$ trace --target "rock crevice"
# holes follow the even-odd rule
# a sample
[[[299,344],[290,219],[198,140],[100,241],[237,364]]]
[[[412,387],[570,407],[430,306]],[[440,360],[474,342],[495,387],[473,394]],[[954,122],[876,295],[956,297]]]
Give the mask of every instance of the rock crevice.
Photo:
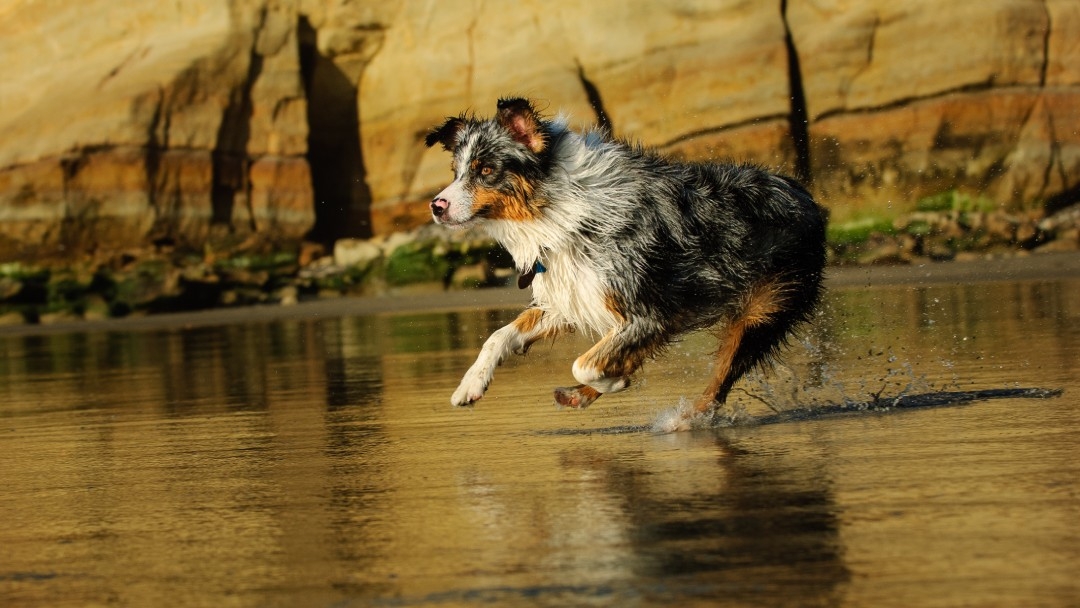
[[[595,120],[597,127],[610,132],[614,132],[614,128],[604,106],[603,100],[599,90],[596,85],[586,75],[584,66],[579,61],[575,60],[577,64],[577,70],[578,76],[590,106],[593,110],[595,114]]]
[[[813,178],[810,147],[809,118],[806,101],[806,95],[803,84],[803,76],[798,50],[793,39],[788,21],[788,0],[781,0],[780,12],[784,25],[784,44],[787,55],[789,92],[791,103],[791,108],[789,116],[790,134],[795,157],[793,170],[794,176],[808,185],[812,184]]]

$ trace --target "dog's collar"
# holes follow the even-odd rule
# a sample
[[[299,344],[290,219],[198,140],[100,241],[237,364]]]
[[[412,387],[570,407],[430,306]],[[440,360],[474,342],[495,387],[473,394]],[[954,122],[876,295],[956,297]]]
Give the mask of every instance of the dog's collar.
[[[530,269],[519,276],[518,283],[519,290],[530,286],[534,279],[537,273],[543,273],[547,271],[546,267],[538,259]]]

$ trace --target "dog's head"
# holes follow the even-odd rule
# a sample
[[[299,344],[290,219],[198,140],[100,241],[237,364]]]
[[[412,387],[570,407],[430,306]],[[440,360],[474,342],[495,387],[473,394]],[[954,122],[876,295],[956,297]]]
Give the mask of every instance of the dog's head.
[[[550,136],[547,126],[528,100],[520,98],[498,100],[496,117],[488,120],[479,120],[464,115],[447,119],[445,123],[429,132],[424,142],[430,147],[438,143],[453,154],[452,168],[455,180],[432,199],[430,206],[434,222],[453,227],[464,227],[485,220],[529,221],[538,218],[543,204],[534,197],[536,182],[542,178]]]

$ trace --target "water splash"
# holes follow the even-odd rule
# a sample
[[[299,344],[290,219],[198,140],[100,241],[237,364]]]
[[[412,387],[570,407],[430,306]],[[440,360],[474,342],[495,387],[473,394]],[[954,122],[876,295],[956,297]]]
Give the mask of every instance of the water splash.
[[[754,418],[742,405],[726,405],[709,413],[700,413],[695,411],[693,402],[681,396],[679,403],[675,406],[661,411],[650,426],[651,430],[656,433],[668,433],[699,429],[744,426],[753,422]]]
[[[864,353],[852,356],[832,343],[805,338],[800,343],[802,352],[793,352],[789,363],[779,363],[767,369],[748,374],[733,391],[732,396],[736,406],[744,409],[751,405],[763,405],[776,415],[795,409],[841,406],[850,407],[860,404],[871,403],[886,406],[897,403],[909,396],[959,388],[959,378],[951,359],[941,358],[935,362],[948,379],[931,382],[930,375],[937,376],[936,370],[921,371],[933,362],[905,358],[891,347],[870,347]],[[858,369],[849,369],[853,363]]]

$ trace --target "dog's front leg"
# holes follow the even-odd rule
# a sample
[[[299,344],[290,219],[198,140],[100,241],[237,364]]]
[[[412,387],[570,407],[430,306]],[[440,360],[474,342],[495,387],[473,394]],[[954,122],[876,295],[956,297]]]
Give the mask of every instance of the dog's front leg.
[[[514,321],[494,332],[485,342],[475,362],[466,373],[451,398],[452,405],[457,406],[469,405],[482,397],[493,377],[495,368],[511,353],[524,354],[531,344],[544,337],[554,337],[566,327],[558,319],[538,308],[527,308]]]
[[[574,376],[581,384],[574,387],[563,387],[555,389],[555,399],[560,405],[584,409],[603,394],[621,391],[630,386],[630,375],[664,343],[662,331],[648,322],[639,320],[626,322],[612,330],[588,351],[576,360],[572,369]]]

